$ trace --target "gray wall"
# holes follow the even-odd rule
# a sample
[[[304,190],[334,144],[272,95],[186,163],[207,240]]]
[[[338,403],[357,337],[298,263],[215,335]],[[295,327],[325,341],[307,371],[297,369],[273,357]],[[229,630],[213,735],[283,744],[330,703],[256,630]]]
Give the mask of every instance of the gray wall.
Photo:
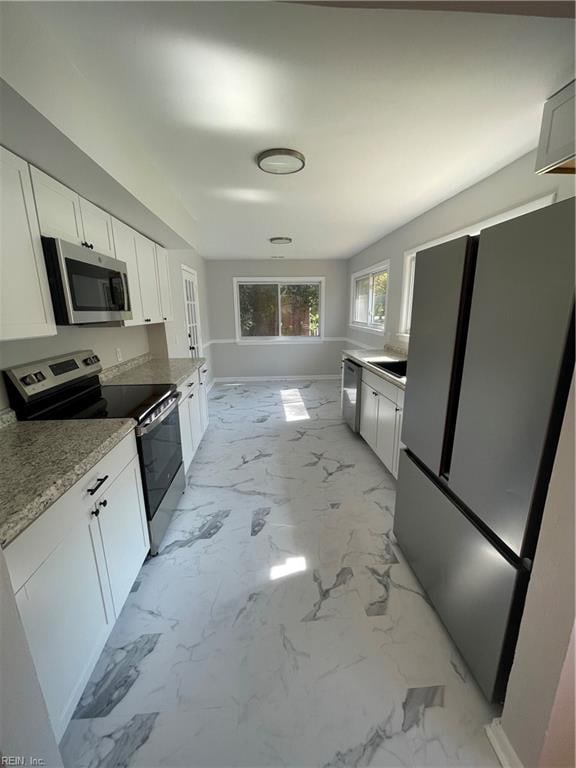
[[[127,328],[111,327],[87,328],[59,326],[57,336],[5,342],[0,342],[0,369],[53,355],[62,354],[80,349],[89,348],[94,350],[100,357],[104,367],[108,367],[117,363],[116,348],[120,348],[123,361],[149,352],[148,329],[143,326],[125,327]],[[4,384],[1,380],[0,385],[0,409],[8,406]]]
[[[574,386],[573,382],[548,494],[515,655],[501,720],[504,731],[525,768],[534,768],[538,766],[575,620],[574,560],[575,556],[574,485],[575,452],[574,447]]]
[[[411,221],[360,252],[349,261],[349,274],[390,258],[390,274],[387,327],[386,331],[387,341],[395,346],[405,347],[405,340],[398,336],[401,318],[402,282],[404,258],[404,252],[424,243],[450,234],[466,226],[488,218],[552,192],[557,192],[557,201],[575,194],[574,177],[554,175],[537,176],[534,171],[536,153],[532,152]],[[349,327],[345,335],[357,341],[376,347],[384,343],[384,337]]]
[[[210,349],[213,375],[218,378],[239,377],[331,375],[340,374],[340,357],[346,330],[348,269],[346,260],[309,260],[287,259],[270,261],[260,260],[241,261],[229,260],[211,260],[206,262],[208,316],[210,329]],[[325,324],[324,335],[328,339],[317,343],[304,343],[300,342],[256,345],[235,343],[233,277],[303,277],[307,276],[325,277]]]

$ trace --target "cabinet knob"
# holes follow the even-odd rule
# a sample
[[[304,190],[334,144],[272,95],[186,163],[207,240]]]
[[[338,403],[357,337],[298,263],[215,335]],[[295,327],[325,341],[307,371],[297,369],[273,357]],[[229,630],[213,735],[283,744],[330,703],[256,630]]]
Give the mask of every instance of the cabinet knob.
[[[163,317],[163,320],[166,321],[167,321],[167,317]]]
[[[151,318],[145,318],[145,322],[151,322]]]
[[[98,507],[93,510],[92,509],[91,515],[95,517],[98,517],[100,513],[100,509]]]
[[[98,501],[98,506],[101,507],[105,508],[106,507],[108,502],[106,501],[108,500],[104,499],[99,502]]]

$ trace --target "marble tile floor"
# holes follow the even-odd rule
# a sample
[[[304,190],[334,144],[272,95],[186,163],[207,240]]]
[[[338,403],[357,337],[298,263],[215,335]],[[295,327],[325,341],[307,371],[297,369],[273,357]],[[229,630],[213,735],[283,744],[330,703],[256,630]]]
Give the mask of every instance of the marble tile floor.
[[[188,476],[188,487],[158,556],[145,563],[60,746],[67,768],[170,767],[186,768],[279,766],[350,768],[361,766],[463,766],[486,768],[499,765],[482,728],[494,716],[392,540],[395,482],[366,445],[343,424],[339,414],[339,385],[334,381],[215,386],[210,395],[211,423]]]

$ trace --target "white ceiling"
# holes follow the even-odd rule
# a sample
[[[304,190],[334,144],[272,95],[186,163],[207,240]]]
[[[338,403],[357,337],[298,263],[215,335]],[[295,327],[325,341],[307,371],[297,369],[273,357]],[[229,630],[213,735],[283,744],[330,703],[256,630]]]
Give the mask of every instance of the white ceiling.
[[[150,2],[64,3],[39,3],[35,12],[86,79],[86,100],[106,89],[105,109],[113,109],[147,147],[198,224],[198,249],[206,258],[267,258],[280,249],[267,243],[270,236],[289,235],[295,240],[281,252],[293,258],[346,258],[412,218],[531,150],[537,143],[542,104],[569,77],[573,64],[573,22],[568,20],[465,13],[324,8],[270,3]],[[258,151],[275,146],[295,147],[307,156],[306,169],[293,177],[274,177],[260,172],[252,160]]]

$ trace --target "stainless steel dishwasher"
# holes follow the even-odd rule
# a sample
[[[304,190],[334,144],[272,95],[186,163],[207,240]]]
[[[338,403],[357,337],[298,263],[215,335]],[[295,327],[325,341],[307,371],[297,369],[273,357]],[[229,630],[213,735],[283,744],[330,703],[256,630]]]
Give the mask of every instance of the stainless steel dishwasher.
[[[355,432],[359,432],[360,426],[360,407],[361,389],[362,367],[356,363],[349,359],[344,359],[342,367],[342,414],[344,419],[350,428]]]

